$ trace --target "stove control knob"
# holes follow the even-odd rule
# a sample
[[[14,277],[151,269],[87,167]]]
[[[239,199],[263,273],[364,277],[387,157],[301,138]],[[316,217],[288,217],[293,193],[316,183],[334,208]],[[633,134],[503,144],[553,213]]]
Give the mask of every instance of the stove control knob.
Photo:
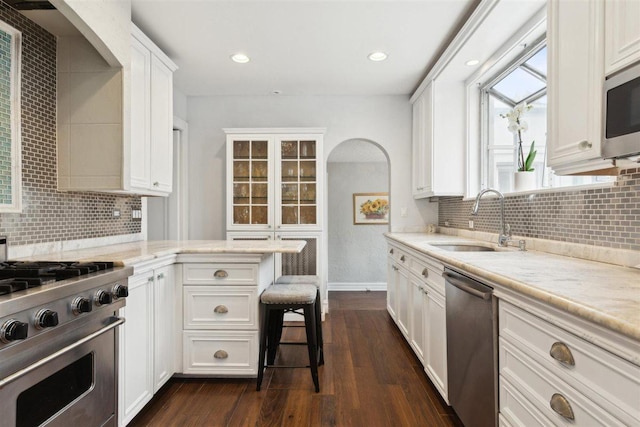
[[[114,299],[128,297],[128,287],[124,285],[119,284],[115,284],[112,292]]]
[[[92,302],[90,299],[82,297],[77,297],[72,303],[72,311],[74,315],[78,315],[82,313],[87,313],[92,311]]]
[[[111,293],[103,290],[98,290],[95,297],[95,302],[97,306],[106,305],[111,304],[113,300]]]
[[[42,309],[36,314],[35,321],[35,325],[37,329],[41,329],[58,326],[59,321],[57,312],[50,310],[46,309]]]
[[[7,343],[17,340],[23,340],[27,338],[28,334],[28,324],[18,321],[14,319],[10,319],[3,324],[0,328],[0,341]]]

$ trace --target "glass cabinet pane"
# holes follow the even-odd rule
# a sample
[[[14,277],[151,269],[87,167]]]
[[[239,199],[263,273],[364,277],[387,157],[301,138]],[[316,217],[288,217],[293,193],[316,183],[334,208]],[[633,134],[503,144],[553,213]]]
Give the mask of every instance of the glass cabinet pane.
[[[300,141],[300,158],[303,159],[315,159],[316,157],[316,141],[311,140],[309,141]]]
[[[233,154],[233,169],[232,173],[233,185],[232,209],[233,224],[243,225],[254,224],[269,224],[268,210],[269,198],[269,172],[269,145],[267,140],[237,140],[232,142]]]
[[[300,224],[314,224],[317,222],[316,215],[316,206],[301,206],[300,209]]]
[[[316,161],[301,161],[299,168],[299,176],[301,181],[315,181],[316,175]]]
[[[282,209],[282,223],[285,224],[298,224],[298,207],[296,206],[283,206]]]
[[[316,204],[316,184],[305,184],[300,184],[300,204]]]
[[[283,161],[282,164],[281,178],[283,182],[290,181],[297,181],[298,177],[298,162],[294,161]]]
[[[281,141],[281,159],[298,159],[298,141]]]
[[[281,198],[282,204],[296,204],[299,202],[298,193],[298,184],[282,184],[281,189],[282,187],[282,196]]]

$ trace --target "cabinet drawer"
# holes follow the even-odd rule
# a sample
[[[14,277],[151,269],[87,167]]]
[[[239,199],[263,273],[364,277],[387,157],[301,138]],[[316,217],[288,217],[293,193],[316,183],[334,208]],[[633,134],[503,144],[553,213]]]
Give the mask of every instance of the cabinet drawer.
[[[512,343],[541,364],[555,375],[583,393],[599,405],[606,408],[631,424],[640,422],[640,406],[638,400],[640,393],[640,367],[616,356],[596,346],[511,304],[499,301],[499,312],[500,336]],[[561,363],[549,354],[555,343],[555,353],[564,348],[570,352],[574,361],[573,365]]]
[[[500,426],[525,426],[529,427],[540,426],[548,426],[552,424],[543,414],[530,403],[526,399],[507,379],[501,376],[499,380],[500,412]]]
[[[398,265],[404,266],[408,268],[410,264],[411,260],[410,255],[406,252],[395,246],[389,246],[388,253]]]
[[[183,373],[218,376],[257,376],[258,342],[258,331],[234,331],[230,332],[220,331],[184,331],[183,336]]]
[[[207,286],[185,286],[183,290],[184,302],[184,329],[258,329],[257,320],[258,303],[257,298],[257,289],[253,287]]]
[[[256,285],[258,282],[258,266],[253,264],[224,264],[202,263],[191,263],[189,264],[184,264],[183,271],[183,284],[200,285],[225,284],[226,285]]]
[[[621,426],[626,425],[621,420],[597,405],[578,391],[561,380],[555,375],[504,339],[499,338],[499,366],[500,376],[509,382],[534,406],[547,418],[551,420],[552,424],[560,425],[597,426]],[[575,419],[572,421],[556,413],[551,407],[551,399],[557,395],[561,395],[568,403]],[[609,406],[606,410],[613,410]],[[499,405],[503,406],[502,400]]]
[[[442,275],[444,271],[444,267],[442,264],[430,263],[417,259],[413,259],[411,265],[411,271],[426,282],[432,288],[438,292],[443,296],[445,295],[445,281]]]

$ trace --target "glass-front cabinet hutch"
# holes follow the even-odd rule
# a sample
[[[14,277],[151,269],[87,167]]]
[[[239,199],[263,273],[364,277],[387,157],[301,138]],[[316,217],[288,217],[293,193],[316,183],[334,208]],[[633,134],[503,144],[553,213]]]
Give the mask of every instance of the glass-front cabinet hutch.
[[[322,262],[324,246],[322,214],[323,210],[323,136],[325,129],[313,128],[267,128],[251,129],[224,129],[227,136],[227,239],[238,240],[306,240],[307,244],[302,253],[276,256],[276,275],[319,275],[323,279],[324,273]]]

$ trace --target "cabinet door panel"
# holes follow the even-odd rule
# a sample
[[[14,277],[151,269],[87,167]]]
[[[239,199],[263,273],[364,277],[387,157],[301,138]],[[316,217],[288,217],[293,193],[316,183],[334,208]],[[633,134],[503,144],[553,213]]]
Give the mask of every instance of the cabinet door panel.
[[[389,255],[387,262],[387,275],[388,273],[387,282],[387,310],[393,319],[397,322],[396,301],[397,277],[396,268],[394,264],[394,259]]]
[[[154,392],[158,391],[174,373],[174,362],[176,347],[174,340],[175,335],[174,332],[177,320],[175,314],[174,302],[176,297],[175,290],[175,281],[174,266],[173,265],[154,270],[155,280],[153,292],[154,296],[154,325],[155,329],[154,358]]]
[[[151,56],[149,50],[133,37],[131,43],[131,159],[131,183],[132,187],[148,188],[151,182],[150,161],[150,93],[149,88]]]
[[[151,189],[170,193],[172,189],[173,155],[173,141],[172,137],[173,121],[173,90],[172,73],[159,59],[152,55],[151,60],[151,117]]]
[[[636,0],[618,0],[605,2],[605,70],[607,75],[617,71],[639,60],[640,60],[640,2]]]
[[[425,345],[426,350],[425,355],[425,370],[444,399],[448,402],[447,359],[446,311],[444,298],[436,293],[427,289],[427,306],[426,311],[428,314],[425,328],[428,328],[428,332]]]

